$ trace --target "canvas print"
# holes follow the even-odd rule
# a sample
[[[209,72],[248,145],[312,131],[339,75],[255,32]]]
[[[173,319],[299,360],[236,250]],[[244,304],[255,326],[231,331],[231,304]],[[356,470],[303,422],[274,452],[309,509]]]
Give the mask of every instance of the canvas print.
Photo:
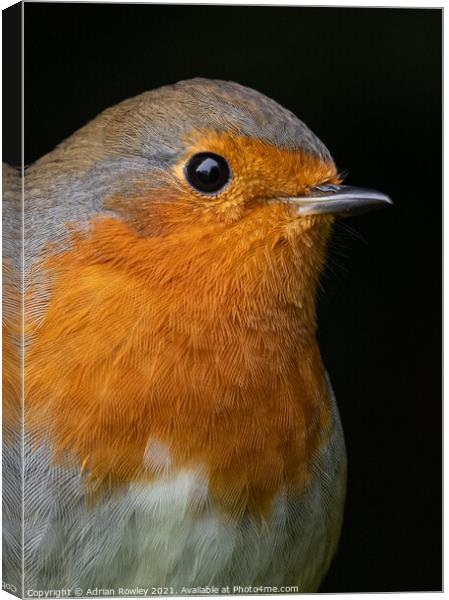
[[[76,4],[24,3],[13,6],[4,21],[23,41],[23,114],[11,113],[23,128],[23,148],[7,131],[7,155],[3,170],[3,390],[3,589],[21,597],[73,597],[215,595],[333,591],[428,591],[441,588],[441,475],[441,392],[438,379],[441,192],[438,185],[440,79],[438,75],[440,40],[437,35],[425,60],[419,52],[442,22],[440,10],[414,10]],[[307,43],[336,17],[348,30],[357,22],[365,33],[336,51],[353,66],[354,91],[332,77],[333,57],[314,54]],[[210,31],[217,22],[240,31],[251,17],[250,39],[217,36]],[[273,21],[289,30],[296,25],[306,34],[298,49],[269,26]],[[375,57],[368,42],[377,24],[385,30],[384,46]],[[427,83],[419,101],[430,111],[423,114],[408,92]],[[298,60],[302,71],[286,80],[279,63],[285,59],[288,71]],[[403,552],[395,565],[385,565],[390,546]],[[371,559],[378,569],[370,579],[359,565]],[[420,56],[421,64],[413,70],[403,57]],[[411,537],[420,550],[409,565]],[[414,559],[422,569],[410,574]],[[424,516],[434,500],[433,516]]]

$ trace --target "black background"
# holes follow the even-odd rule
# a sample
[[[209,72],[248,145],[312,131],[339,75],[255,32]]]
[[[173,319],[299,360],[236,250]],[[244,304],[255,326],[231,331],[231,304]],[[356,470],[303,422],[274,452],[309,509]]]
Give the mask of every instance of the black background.
[[[234,80],[268,94],[302,118],[329,147],[340,169],[348,170],[347,183],[376,187],[393,197],[396,207],[341,223],[336,229],[319,304],[320,344],[341,409],[349,456],[348,497],[340,548],[322,588],[322,592],[434,590],[441,589],[441,156],[441,10],[332,8],[59,4],[25,4],[25,162],[34,161],[106,107],[148,89],[194,76]]]

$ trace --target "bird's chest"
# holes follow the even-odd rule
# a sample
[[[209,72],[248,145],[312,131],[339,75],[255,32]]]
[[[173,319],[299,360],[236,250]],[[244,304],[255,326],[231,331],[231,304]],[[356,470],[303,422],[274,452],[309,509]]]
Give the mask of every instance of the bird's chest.
[[[344,449],[315,340],[300,338],[288,307],[275,314],[247,311],[246,294],[240,303],[201,303],[191,290],[185,295],[171,280],[146,286],[118,270],[104,265],[71,263],[54,284],[44,317],[33,329],[26,364],[26,428],[34,443],[48,448],[42,461],[33,449],[30,479],[44,471],[48,487],[38,506],[30,504],[30,572],[43,579],[50,578],[54,588],[63,581],[135,586],[150,583],[177,586],[215,583],[247,584],[299,581],[304,590],[313,589],[330,558],[338,536],[343,494]],[[107,489],[94,503],[86,502],[86,488]],[[50,547],[49,553],[34,552],[39,547]],[[62,460],[69,455],[70,468]]]
[[[45,319],[33,333],[26,365],[28,426],[37,436],[49,433],[56,454],[68,451],[95,483],[109,482],[116,486],[132,482],[148,482],[198,465],[208,473],[210,494],[226,513],[236,516],[248,510],[265,515],[284,486],[301,489],[310,476],[310,459],[325,439],[330,416],[328,392],[318,349],[315,340],[310,340],[299,350],[295,321],[286,310],[263,319],[245,306],[239,307],[237,319],[231,308],[220,305],[220,310],[210,302],[181,293],[179,288],[137,285],[135,280],[117,270],[95,265],[79,265],[75,271],[77,286],[70,285],[62,276],[55,284]]]

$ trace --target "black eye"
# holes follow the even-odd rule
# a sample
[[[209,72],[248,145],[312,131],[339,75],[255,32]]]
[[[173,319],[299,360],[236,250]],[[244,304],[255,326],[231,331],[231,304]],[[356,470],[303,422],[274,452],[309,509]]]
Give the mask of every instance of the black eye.
[[[211,194],[218,192],[227,184],[231,176],[230,168],[226,160],[222,157],[216,154],[209,152],[204,152],[193,155],[188,162],[185,169],[187,181],[196,189],[201,192]]]

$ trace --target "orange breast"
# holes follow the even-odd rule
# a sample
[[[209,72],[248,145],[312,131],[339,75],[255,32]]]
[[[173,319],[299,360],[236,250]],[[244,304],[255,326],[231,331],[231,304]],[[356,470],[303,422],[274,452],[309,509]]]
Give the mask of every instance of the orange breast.
[[[68,449],[87,472],[93,489],[103,485],[117,486],[129,480],[150,480],[160,475],[157,465],[145,459],[152,444],[168,449],[169,457],[164,472],[191,465],[203,467],[209,479],[211,494],[224,510],[236,516],[249,509],[264,515],[282,487],[300,489],[308,479],[310,458],[322,441],[330,418],[327,392],[320,355],[315,339],[314,295],[318,273],[303,264],[299,273],[298,260],[309,243],[307,229],[298,237],[281,234],[275,225],[284,206],[264,205],[254,209],[250,219],[259,219],[260,225],[254,234],[254,223],[243,218],[231,226],[202,223],[197,228],[164,237],[141,235],[119,220],[104,216],[93,221],[90,235],[76,238],[70,251],[50,257],[42,264],[51,282],[50,297],[43,321],[29,321],[28,331],[32,341],[25,357],[26,401],[26,427],[41,438],[49,429],[58,461]],[[26,301],[25,314],[32,313],[41,290],[31,291]],[[316,225],[312,235],[322,237],[322,257],[329,227]]]

